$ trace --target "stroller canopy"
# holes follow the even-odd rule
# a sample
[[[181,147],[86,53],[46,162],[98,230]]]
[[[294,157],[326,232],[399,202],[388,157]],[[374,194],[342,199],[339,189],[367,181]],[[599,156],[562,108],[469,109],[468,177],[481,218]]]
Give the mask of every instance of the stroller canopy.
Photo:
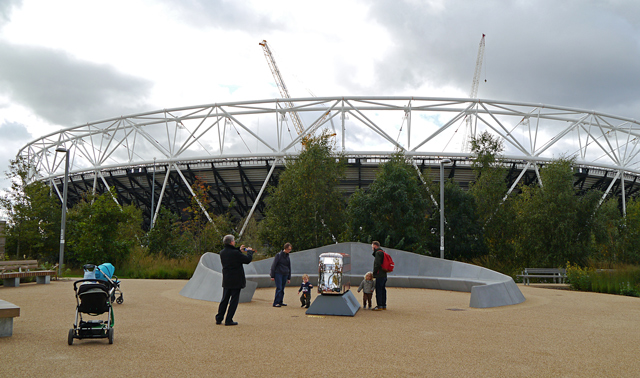
[[[104,263],[100,265],[99,265],[95,272],[95,277],[96,279],[105,281],[112,278],[115,271],[115,267],[110,263]]]

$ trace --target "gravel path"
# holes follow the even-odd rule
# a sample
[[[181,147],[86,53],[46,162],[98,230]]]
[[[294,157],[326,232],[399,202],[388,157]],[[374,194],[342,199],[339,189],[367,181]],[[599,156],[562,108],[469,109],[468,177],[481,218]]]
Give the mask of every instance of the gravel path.
[[[415,289],[388,288],[388,311],[375,312],[360,309],[355,317],[307,316],[299,306],[296,287],[287,287],[285,301],[290,306],[278,309],[271,306],[274,289],[258,289],[251,303],[240,304],[235,318],[240,324],[234,327],[216,326],[213,316],[217,310],[217,303],[189,299],[178,295],[186,280],[122,280],[125,304],[114,306],[116,324],[114,344],[110,346],[106,339],[76,340],[72,346],[67,345],[67,334],[73,323],[76,304],[71,280],[62,280],[47,285],[23,284],[17,288],[0,287],[0,298],[21,307],[21,316],[14,319],[13,337],[0,338],[0,377],[34,377],[43,375],[58,377],[168,377],[172,376],[195,377],[213,376],[232,377],[350,376],[445,377],[636,377],[640,375],[640,299],[628,297],[519,286],[527,300],[523,304],[489,309],[469,309],[469,293]]]

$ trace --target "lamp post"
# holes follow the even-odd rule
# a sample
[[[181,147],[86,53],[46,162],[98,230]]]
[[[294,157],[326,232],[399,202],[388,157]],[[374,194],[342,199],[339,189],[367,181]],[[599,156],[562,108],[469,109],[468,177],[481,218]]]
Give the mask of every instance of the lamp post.
[[[63,147],[58,147],[55,152],[61,152],[65,153],[65,173],[63,187],[63,198],[62,209],[61,228],[60,241],[59,264],[59,268],[58,277],[62,277],[64,256],[65,242],[65,232],[66,222],[67,202],[68,182],[69,166],[69,151]]]
[[[156,161],[156,157],[154,157],[153,160],[154,161],[153,166],[152,190],[151,209],[150,229],[152,229],[154,224],[154,211],[155,213],[154,206],[154,202],[155,196],[154,192],[155,188],[155,181]]]
[[[440,161],[440,258],[444,260],[444,165],[452,163],[450,159],[444,159]]]

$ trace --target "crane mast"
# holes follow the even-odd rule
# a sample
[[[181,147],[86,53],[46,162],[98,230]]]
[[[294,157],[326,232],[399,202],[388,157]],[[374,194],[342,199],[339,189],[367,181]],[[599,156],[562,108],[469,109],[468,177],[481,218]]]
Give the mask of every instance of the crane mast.
[[[482,34],[482,37],[479,46],[474,75],[469,98],[476,98],[478,90],[482,66],[484,54],[485,44],[485,34]],[[470,140],[475,133],[473,131],[472,119],[470,115],[467,115],[466,120],[466,125],[463,136],[462,152],[469,152],[470,145]]]
[[[275,60],[266,40],[264,40],[258,44],[263,47],[264,54],[280,92],[282,97],[285,99],[290,99],[291,97],[285,84],[281,74],[276,64]],[[296,130],[299,135],[303,134],[304,128],[300,118],[296,111],[290,111],[292,121]],[[294,108],[294,104],[290,101],[285,102],[286,106],[290,109]]]
[[[478,90],[483,60],[485,45],[485,34],[483,34],[480,42],[478,52],[475,70],[471,89],[470,94],[470,98],[476,98]]]

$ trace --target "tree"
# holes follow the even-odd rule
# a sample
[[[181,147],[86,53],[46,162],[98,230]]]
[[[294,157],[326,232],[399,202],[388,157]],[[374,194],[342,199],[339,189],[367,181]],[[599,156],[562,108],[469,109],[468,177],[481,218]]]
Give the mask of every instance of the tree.
[[[637,197],[629,200],[626,206],[626,217],[620,220],[620,228],[621,242],[617,255],[611,256],[615,262],[620,262],[632,264],[640,264],[640,199]],[[617,211],[617,201],[613,200],[610,202],[615,202],[616,208]]]
[[[591,257],[595,260],[607,263],[611,265],[617,262],[632,262],[627,258],[631,257],[626,251],[633,251],[634,248],[628,249],[629,244],[627,244],[630,240],[639,241],[635,235],[640,224],[636,223],[639,209],[638,204],[633,200],[630,201],[627,208],[627,214],[626,225],[618,206],[618,198],[609,198],[601,204],[593,216],[592,238],[593,250]],[[603,194],[597,190],[596,195],[599,197]]]
[[[120,207],[113,199],[116,193],[113,187],[110,192],[96,196],[88,195],[69,211],[68,244],[69,248],[68,261],[73,265],[80,266],[86,263],[93,263],[98,264],[106,262],[110,262],[117,266],[125,261],[135,244],[139,244],[142,233],[142,211],[134,206],[126,206]]]
[[[523,187],[522,193],[517,199],[515,204],[516,218],[518,233],[516,240],[517,253],[523,265],[529,266],[552,267],[566,266],[567,262],[584,264],[591,251],[591,240],[593,229],[593,216],[598,206],[599,196],[597,192],[590,192],[580,197],[573,186],[574,180],[572,167],[574,159],[563,158],[553,162],[540,171],[543,186]]]
[[[208,193],[209,187],[197,176],[195,181],[192,185],[192,189],[195,195],[191,199],[190,206],[185,209],[185,213],[190,217],[182,223],[183,232],[182,237],[189,245],[190,253],[201,254],[207,252],[222,250],[222,240],[223,236],[232,232],[232,226],[230,218],[228,214],[216,215],[210,214],[200,206],[206,206],[209,202]],[[211,218],[211,223],[208,219]]]
[[[173,213],[163,206],[159,212],[155,223],[152,229],[148,232],[147,236],[149,253],[156,255],[159,254],[171,258],[178,258],[189,254],[189,248],[186,242],[182,237],[182,225],[177,214]]]
[[[299,250],[317,247],[336,242],[338,237],[344,230],[344,213],[345,205],[344,196],[338,189],[339,180],[343,177],[345,166],[341,156],[333,154],[333,146],[326,132],[318,137],[309,139],[305,148],[297,158],[287,159],[284,171],[280,174],[278,186],[270,188],[266,200],[265,217],[261,223],[259,232],[262,240],[266,241],[278,251],[285,242],[290,242]]]
[[[194,254],[202,254],[206,252],[216,252],[222,249],[222,236],[233,232],[232,224],[228,214],[217,215],[210,214],[201,208],[209,203],[208,194],[209,188],[198,176],[191,187],[195,195],[191,199],[190,205],[183,211],[187,218],[185,221],[180,221],[178,215],[172,213],[166,208],[161,209],[154,227],[147,233],[149,252],[153,254],[161,254],[170,258],[179,258]]]
[[[500,139],[485,131],[471,140],[471,150],[474,155],[472,166],[475,178],[474,182],[470,183],[469,193],[473,196],[477,212],[477,220],[482,229],[483,240],[486,253],[485,263],[489,263],[493,266],[500,266],[505,273],[512,273],[520,268],[516,262],[514,239],[517,232],[513,221],[515,217],[512,204],[513,196],[503,200],[507,192],[506,170],[501,163],[501,154],[504,150],[504,145]]]
[[[22,157],[10,162],[10,169],[6,177],[12,181],[11,189],[0,200],[0,206],[6,211],[8,223],[5,230],[6,238],[6,251],[9,256],[15,253],[16,258],[21,259],[25,256],[50,262],[57,261],[59,253],[61,209],[58,199],[52,195],[51,188],[41,181],[27,182],[27,177],[30,167]]]
[[[465,260],[469,260],[482,255],[486,253],[486,248],[484,242],[482,225],[479,220],[477,208],[473,195],[465,191],[452,180],[445,182],[445,258],[450,259]],[[435,225],[435,216],[431,223],[433,229]],[[439,212],[433,212],[438,214],[438,231],[439,229]]]
[[[426,254],[427,243],[430,236],[425,219],[428,215],[428,195],[425,188],[420,181],[416,171],[403,154],[397,153],[389,161],[381,165],[374,181],[366,191],[358,189],[350,198],[347,210],[349,235],[352,239],[369,243],[373,240],[377,240],[390,247],[408,250]]]
[[[474,155],[472,166],[474,172],[475,178],[474,182],[470,183],[470,187],[469,191],[474,197],[478,212],[478,217],[484,228],[492,220],[494,215],[498,210],[507,191],[506,176],[506,171],[500,163],[500,154],[504,150],[504,146],[501,140],[485,131],[475,138],[471,139],[471,150]]]

